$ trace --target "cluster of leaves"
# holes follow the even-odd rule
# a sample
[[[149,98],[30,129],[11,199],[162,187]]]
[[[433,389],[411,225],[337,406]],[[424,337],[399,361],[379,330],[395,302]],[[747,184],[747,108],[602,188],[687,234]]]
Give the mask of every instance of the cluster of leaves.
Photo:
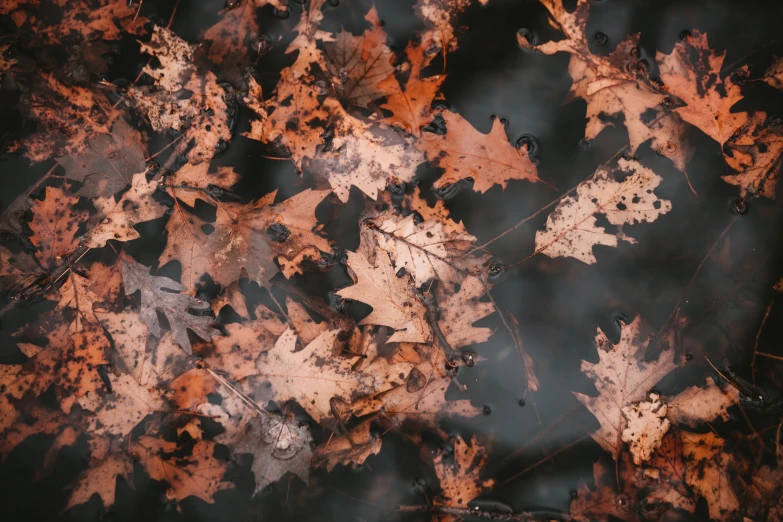
[[[375,8],[366,13],[367,29],[360,35],[322,31],[324,0],[310,0],[304,7],[286,54],[295,55],[268,98],[246,68],[273,43],[258,34],[258,15],[291,11],[281,0],[233,1],[197,47],[161,25],[150,24],[123,0],[67,2],[56,24],[36,11],[37,2],[4,2],[0,14],[9,14],[21,33],[36,36],[3,43],[3,89],[18,91],[35,131],[3,152],[23,154],[34,162],[56,159],[56,168],[6,210],[0,224],[9,241],[0,248],[0,280],[16,300],[42,296],[52,306],[18,333],[16,363],[0,365],[0,455],[4,457],[29,436],[40,432],[55,438],[46,461],[50,467],[58,450],[85,436],[91,451],[91,464],[73,483],[68,508],[99,495],[105,506],[113,505],[118,477],[129,478],[137,461],[151,478],[167,482],[172,501],[194,496],[210,503],[218,490],[234,487],[224,476],[230,463],[215,448],[229,447],[232,460],[252,455],[256,492],[291,471],[306,482],[311,468],[360,464],[383,447],[376,425],[420,444],[424,431],[448,438],[438,425],[442,416],[475,416],[482,411],[465,399],[447,400],[447,389],[464,390],[457,376],[458,367],[482,362],[466,348],[486,342],[494,332],[475,323],[497,312],[489,292],[498,266],[440,200],[432,207],[415,187],[416,168],[426,162],[443,170],[433,189],[443,197],[463,184],[480,193],[513,181],[540,182],[531,149],[510,144],[500,119],[486,135],[438,102],[444,75],[431,72],[457,45],[457,20],[469,0],[419,0],[414,9],[426,29],[398,55],[391,50]],[[633,501],[622,503],[603,463],[596,464],[596,489],[583,488],[571,507],[574,518],[639,518],[639,501],[693,512],[700,497],[707,500],[711,518],[729,520],[742,509],[741,495],[753,497],[753,509],[772,518],[781,468],[742,469],[743,487],[726,482],[726,469],[738,469],[718,436],[692,431],[737,403],[738,394],[711,381],[667,399],[650,390],[683,361],[668,351],[647,362],[637,320],[626,326],[616,347],[600,332],[596,339],[601,361],[582,368],[596,383],[598,397],[577,396],[602,424],[592,435],[628,477],[621,492]],[[732,79],[719,77],[723,56],[708,48],[706,36],[694,31],[669,54],[657,56],[661,80],[649,79],[632,36],[606,57],[589,52],[585,32],[588,2],[581,0],[571,13],[557,0],[543,0],[566,39],[535,46],[541,53],[571,52],[572,94],[588,101],[586,139],[594,138],[615,114],[623,114],[632,152],[649,140],[683,172],[689,156],[683,134],[687,122],[720,143],[742,196],[774,196],[774,182],[781,155],[780,124],[761,113],[731,113],[742,93]],[[634,241],[622,227],[661,219],[673,206],[653,193],[663,178],[630,156],[600,167],[570,195],[563,195],[535,237],[535,253],[596,263],[593,247]],[[252,127],[245,135],[289,160],[314,185],[281,202],[275,191],[249,203],[232,192],[240,177],[231,167],[212,167],[210,160],[230,142],[240,106],[253,111]],[[479,440],[453,440],[453,455],[437,451],[430,460],[443,492],[434,505],[457,511],[494,484],[479,475],[487,456]],[[343,254],[316,219],[316,209],[347,203],[352,186],[366,195],[357,251]],[[373,309],[358,324],[334,306],[288,282],[304,271],[337,269],[343,263],[354,283],[336,292],[334,299],[360,301]],[[136,82],[120,86],[101,81],[109,41],[136,34],[150,59]],[[124,244],[140,237],[138,226],[165,217],[166,244],[157,265],[178,264],[179,282],[161,275],[124,252]],[[147,141],[161,131],[173,134],[169,159],[161,166],[147,150]],[[70,61],[65,70],[43,57],[64,45]],[[217,298],[202,299],[198,290],[206,278],[220,288]],[[270,299],[248,305],[247,287],[257,285]],[[539,388],[530,359],[525,358],[528,388]],[[59,408],[48,407],[38,398],[53,391]],[[314,424],[333,433],[325,441],[314,437]],[[283,304],[274,299],[273,285],[290,294]],[[764,78],[780,87],[779,65]],[[309,426],[291,412],[298,407],[313,421]],[[217,322],[231,309],[241,321]],[[214,436],[209,423],[220,423],[222,431]],[[30,196],[46,181],[41,198]]]

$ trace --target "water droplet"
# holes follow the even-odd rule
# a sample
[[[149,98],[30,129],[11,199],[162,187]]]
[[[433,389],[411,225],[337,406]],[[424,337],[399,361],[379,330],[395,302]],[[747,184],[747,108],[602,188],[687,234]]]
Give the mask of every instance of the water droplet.
[[[284,20],[289,18],[291,13],[291,9],[289,6],[285,5],[281,8],[276,8],[274,11],[275,16],[280,19]]]
[[[395,274],[397,278],[401,278],[406,274],[406,270],[405,267],[401,267]]]
[[[390,192],[392,196],[399,196],[405,194],[406,186],[405,182],[400,180],[396,178],[391,178],[387,184],[386,189]]]
[[[224,10],[227,11],[231,10],[235,8],[240,5],[241,1],[242,0],[226,0],[225,4],[224,5]]]
[[[474,354],[473,354],[469,352],[464,352],[462,356],[463,361],[465,365],[469,367],[473,367],[475,364],[475,359]]]
[[[605,33],[599,31],[599,32],[595,33],[594,38],[594,43],[599,46],[603,46],[607,44],[608,42],[608,37]]]
[[[156,173],[160,170],[160,166],[159,162],[153,159],[147,162],[146,167],[148,171],[152,173]]]
[[[668,96],[664,96],[660,101],[661,106],[665,108],[666,109],[672,109],[674,106],[674,101],[672,97]]]
[[[328,0],[328,4],[332,7],[336,7],[339,6],[340,0]]]
[[[582,150],[587,150],[589,149],[591,145],[591,141],[583,138],[578,143],[578,147]]]
[[[217,198],[223,197],[224,193],[224,189],[220,187],[213,185],[208,185],[207,190],[210,194]]]
[[[526,28],[520,28],[517,32],[517,42],[520,49],[526,52],[530,52],[534,50],[537,45],[538,45],[539,41],[537,34],[531,30]]]
[[[640,51],[638,47],[637,46],[633,46],[629,51],[629,57],[634,60],[638,60],[640,57]]]
[[[730,203],[730,208],[732,212],[739,215],[743,215],[747,213],[748,209],[748,205],[746,200],[742,197],[737,197],[739,198],[733,199]]]
[[[639,60],[637,61],[631,61],[626,65],[626,69],[629,74],[635,77],[639,78],[643,77],[646,73],[648,62],[645,60]]]
[[[348,71],[344,68],[341,68],[338,73],[338,77],[339,81],[343,84],[347,83],[349,79],[349,75]]]
[[[226,140],[222,138],[220,138],[217,143],[215,147],[215,151],[219,153],[223,151],[227,148],[228,144]]]
[[[491,281],[497,280],[501,276],[505,270],[505,265],[499,261],[492,261],[489,265],[487,270],[488,272],[488,279]]]
[[[483,413],[486,415],[490,415],[492,412],[492,407],[489,405],[484,405],[483,408]]]
[[[679,34],[679,39],[682,41],[684,41],[690,38],[691,36],[691,32],[688,30],[682,30]]]
[[[458,180],[457,182],[449,184],[444,184],[443,186],[437,187],[433,186],[432,190],[435,196],[439,199],[443,200],[447,200],[451,199],[457,195],[461,188],[461,184]]]
[[[288,239],[291,234],[290,230],[282,223],[273,223],[266,231],[267,236],[273,241],[279,243],[283,243]]]
[[[322,97],[327,95],[328,93],[328,87],[326,82],[322,80],[319,80],[315,82],[315,86],[317,89],[317,96]]]
[[[615,315],[614,320],[617,325],[621,327],[623,326],[627,326],[629,323],[628,319],[623,313],[619,313]]]
[[[500,121],[503,126],[507,126],[509,122],[508,118],[507,118],[504,117],[500,119]]]
[[[515,144],[516,148],[526,151],[528,156],[532,158],[537,156],[539,151],[539,143],[536,137],[532,135],[528,134],[524,134],[518,138]]]
[[[167,206],[164,211],[164,215],[171,215],[174,211],[174,207],[172,206]]]
[[[578,497],[578,492],[575,490],[571,490],[569,493],[570,498],[573,500],[577,499]]]
[[[271,50],[272,46],[271,42],[268,36],[259,33],[252,38],[250,42],[250,49],[258,55],[260,56],[265,54]]]
[[[491,114],[490,117],[490,118],[493,122],[497,117],[495,114]]]
[[[521,407],[525,407],[526,405],[526,401],[523,399],[519,399],[518,401],[518,405]]]
[[[691,361],[693,358],[693,354],[689,352],[685,354],[685,360],[687,361]]]

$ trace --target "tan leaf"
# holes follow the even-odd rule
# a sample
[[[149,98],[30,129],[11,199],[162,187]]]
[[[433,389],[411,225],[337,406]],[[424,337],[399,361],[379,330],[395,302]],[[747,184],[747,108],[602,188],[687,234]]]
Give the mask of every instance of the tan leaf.
[[[211,303],[211,309],[217,316],[225,306],[230,306],[241,318],[249,320],[250,316],[245,298],[241,291],[238,282],[235,281],[223,290]]]
[[[442,496],[437,504],[453,507],[460,507],[465,508],[469,502],[482,494],[482,492],[494,485],[494,479],[481,480],[480,473],[487,460],[487,455],[483,446],[478,441],[474,435],[470,442],[466,443],[459,436],[453,443],[453,455],[450,459],[441,451],[434,457],[433,461],[436,475],[440,484]]]
[[[709,47],[706,35],[695,29],[688,38],[676,44],[671,54],[667,55],[658,52],[656,58],[660,72],[660,76],[669,92],[683,101],[685,105],[675,109],[685,121],[698,128],[722,145],[747,121],[748,115],[744,112],[731,113],[731,107],[743,98],[740,88],[728,77],[721,79],[721,69],[726,53],[718,53]]]
[[[374,5],[364,18],[372,27],[366,30],[362,36],[356,37],[343,29],[332,42],[325,44],[325,51],[332,80],[337,95],[348,103],[361,107],[367,107],[369,103],[392,92],[388,83],[381,85],[381,82],[394,74],[393,62],[394,54],[386,44],[386,34],[381,25]]]
[[[329,329],[326,321],[322,321],[318,323],[314,321],[303,305],[287,296],[286,301],[286,305],[288,316],[291,320],[292,325],[296,333],[303,343],[308,344],[310,343],[323,333]]]
[[[717,386],[712,378],[708,377],[706,381],[706,387],[692,386],[679,393],[674,397],[667,398],[668,408],[667,417],[675,424],[684,424],[694,428],[704,423],[720,417],[724,420],[729,420],[728,408],[739,402],[739,391],[731,385],[724,388]]]
[[[240,381],[244,378],[258,373],[257,360],[261,353],[273,348],[278,337],[265,328],[263,320],[244,323],[225,324],[226,335],[214,337],[212,348],[203,351],[205,359],[211,367],[226,374],[234,381]]]
[[[619,159],[617,171],[626,177],[619,183],[615,178],[615,172],[599,167],[593,177],[578,186],[576,197],[565,196],[548,218],[544,229],[536,233],[536,252],[552,257],[573,257],[588,264],[597,263],[592,247],[598,245],[616,247],[620,239],[633,243],[637,241],[623,233],[622,226],[654,221],[671,209],[671,202],[659,199],[653,192],[663,179],[649,169],[634,161]],[[608,233],[603,227],[597,226],[596,214],[603,214],[609,223],[618,227],[618,233]]]
[[[198,497],[208,503],[214,503],[214,495],[217,491],[233,487],[231,483],[222,480],[229,462],[216,459],[214,455],[216,442],[198,440],[187,457],[179,456],[178,445],[174,443],[144,435],[134,440],[133,449],[134,454],[152,479],[166,482],[170,486],[166,493],[169,499],[181,501],[190,496]]]
[[[724,157],[728,165],[738,173],[722,176],[723,180],[733,185],[739,186],[743,197],[762,195],[774,199],[776,192],[776,185],[783,156],[783,126],[778,117],[768,116],[763,112],[755,112],[745,124],[726,144],[724,148]]]
[[[488,289],[477,276],[468,276],[460,283],[458,292],[452,292],[446,289],[446,285],[439,286],[437,292],[439,306],[442,310],[439,324],[449,344],[454,349],[464,346],[486,342],[494,332],[489,328],[472,326],[477,322],[496,312],[492,302],[479,300],[487,293]]]
[[[114,505],[116,492],[116,481],[119,476],[129,479],[133,471],[133,464],[127,456],[121,453],[111,453],[98,462],[91,462],[90,466],[77,477],[65,508],[66,510],[73,506],[87,502],[94,495],[98,494],[103,503],[104,509]]]
[[[656,361],[644,362],[644,354],[649,340],[639,340],[639,327],[642,320],[638,317],[629,324],[621,325],[621,336],[618,344],[612,344],[604,333],[599,329],[595,341],[598,350],[599,362],[594,364],[583,360],[581,367],[583,372],[592,379],[599,393],[596,397],[575,393],[577,399],[589,409],[602,425],[599,429],[591,433],[593,438],[616,459],[621,449],[622,434],[629,425],[623,410],[634,402],[644,400],[655,384],[676,367],[671,352],[663,352]]]
[[[628,443],[633,457],[634,464],[639,465],[650,458],[653,453],[661,444],[661,440],[668,430],[671,422],[666,418],[668,410],[667,404],[660,401],[660,395],[656,393],[650,393],[648,401],[636,401],[622,408],[627,424],[621,435],[623,441]]]
[[[94,415],[87,420],[86,429],[94,436],[105,436],[124,437],[142,420],[149,414],[164,410],[163,400],[155,390],[141,385],[129,375],[121,375],[117,378],[110,374],[111,390],[103,399],[99,408],[93,411]]]
[[[159,132],[171,129],[183,132],[184,136],[177,145],[177,151],[187,151],[187,159],[193,163],[209,160],[230,141],[229,120],[234,117],[229,112],[237,110],[228,105],[229,94],[218,84],[217,77],[209,71],[199,70],[192,64],[194,48],[167,28],[155,26],[150,43],[142,43],[141,50],[157,58],[161,67],[144,66],[143,72],[155,79],[155,88],[145,87],[132,87],[128,92],[128,100],[133,107],[148,118],[153,129]]]
[[[259,376],[262,380],[271,383],[270,398],[281,404],[289,400],[296,400],[318,423],[331,416],[331,399],[336,398],[350,404],[352,397],[381,392],[400,384],[412,365],[405,363],[389,364],[384,360],[358,371],[353,370],[354,359],[333,354],[334,345],[339,330],[326,331],[300,351],[296,351],[296,336],[290,328],[280,336],[273,349],[262,353],[258,361]]]
[[[391,75],[378,84],[379,91],[385,92],[386,101],[379,107],[391,111],[393,115],[385,119],[386,122],[416,136],[421,136],[421,128],[429,123],[433,119],[432,103],[439,89],[446,77],[445,75],[437,75],[421,78],[422,69],[429,64],[431,57],[426,55],[423,46],[409,43],[404,52],[409,62],[408,78],[403,88],[395,76]]]
[[[172,401],[179,408],[183,410],[190,410],[204,403],[208,402],[208,395],[217,392],[218,381],[212,376],[208,370],[200,368],[194,368],[180,375],[169,383],[170,392],[169,394]]]
[[[430,329],[425,319],[426,310],[424,306],[412,293],[413,284],[405,277],[396,277],[397,270],[387,255],[381,254],[375,257],[375,265],[371,264],[362,253],[348,252],[348,266],[353,273],[356,283],[337,292],[342,297],[359,301],[370,305],[374,310],[358,324],[374,324],[387,326],[396,330],[387,342],[427,342],[431,337]]]
[[[433,186],[437,188],[444,188],[470,177],[474,180],[473,190],[484,193],[495,185],[500,185],[504,190],[509,180],[526,180],[532,182],[540,181],[535,166],[531,161],[525,150],[515,148],[508,140],[504,126],[499,119],[495,119],[490,134],[482,134],[460,115],[447,110],[439,112],[446,124],[446,135],[423,133],[421,140],[417,144],[418,149],[426,153],[428,159],[446,171]]]
[[[355,466],[363,464],[367,458],[380,452],[382,444],[382,439],[371,434],[372,419],[363,421],[350,430],[350,441],[344,433],[331,438],[328,444],[319,446],[313,455],[313,463],[315,467],[325,467],[327,472],[332,471],[336,465]]]
[[[29,225],[34,234],[29,239],[37,249],[36,255],[43,266],[52,269],[59,265],[60,259],[72,253],[77,248],[79,241],[75,235],[82,222],[86,221],[89,215],[88,211],[74,208],[80,199],[76,196],[69,196],[63,189],[52,187],[46,187],[44,201],[34,200],[33,218]]]

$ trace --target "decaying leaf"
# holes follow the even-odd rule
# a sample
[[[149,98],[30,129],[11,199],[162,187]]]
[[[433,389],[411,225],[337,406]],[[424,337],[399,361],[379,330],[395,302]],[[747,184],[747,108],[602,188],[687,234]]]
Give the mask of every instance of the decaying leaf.
[[[79,198],[75,196],[71,196],[61,189],[52,187],[46,187],[44,201],[35,201],[35,207],[33,211],[33,219],[30,223],[30,227],[33,232],[30,240],[37,249],[36,254],[42,265],[50,269],[56,267],[62,258],[72,253],[77,248],[79,241],[76,235],[80,226],[88,217],[88,211],[74,208],[78,202]]]
[[[119,477],[129,479],[133,471],[133,464],[128,456],[118,453],[109,455],[97,462],[91,463],[91,467],[80,474],[77,478],[65,509],[87,502],[94,495],[99,495],[105,507],[113,505],[115,501],[116,489],[116,482]]]
[[[255,489],[256,493],[289,472],[299,476],[305,483],[309,482],[309,469],[313,453],[311,445],[313,440],[307,427],[300,425],[292,417],[275,414],[262,414],[248,422],[244,436],[235,447],[235,453],[246,453],[254,455],[252,469],[255,476]]]
[[[438,113],[445,121],[446,130],[445,134],[424,133],[417,147],[426,153],[428,159],[446,171],[433,186],[443,189],[469,177],[474,182],[473,189],[481,193],[485,192],[495,185],[500,185],[504,190],[509,180],[526,180],[532,182],[540,181],[537,175],[537,170],[524,148],[517,149],[509,143],[503,124],[496,118],[489,134],[482,134],[460,115],[445,110]]]
[[[619,159],[616,172],[600,167],[592,178],[580,184],[577,189],[576,197],[566,196],[549,216],[544,230],[536,233],[536,251],[553,258],[562,257],[573,257],[588,264],[597,263],[592,247],[599,245],[616,247],[620,239],[633,244],[637,241],[624,233],[622,226],[654,221],[671,209],[671,202],[659,199],[652,191],[661,183],[662,178],[649,169],[632,160]],[[597,224],[596,214],[603,214],[609,223],[618,227],[618,233],[609,233]],[[617,181],[617,174],[623,175],[624,179]]]
[[[446,456],[443,452],[438,453],[433,460],[435,471],[441,487],[442,495],[439,504],[452,507],[466,507],[469,502],[479,496],[485,489],[490,488],[494,483],[494,479],[482,480],[479,475],[487,459],[486,451],[474,436],[468,444],[460,438],[455,439],[453,447],[453,455]]]
[[[752,115],[739,130],[726,144],[724,151],[724,157],[728,165],[738,173],[721,177],[728,183],[739,186],[743,197],[757,195],[771,198],[775,197],[777,181],[783,156],[783,125],[778,117],[768,115],[762,112],[757,112]]]
[[[362,465],[369,456],[378,454],[381,450],[382,444],[381,438],[373,436],[370,431],[372,424],[371,420],[365,420],[352,429],[348,435],[342,434],[333,438],[328,445],[317,448],[313,456],[313,464],[317,467],[325,467],[328,472],[338,465]]]
[[[651,390],[663,377],[676,368],[671,352],[662,352],[656,361],[644,361],[645,350],[649,341],[639,341],[639,330],[641,318],[637,317],[629,324],[622,324],[620,342],[615,346],[599,328],[595,340],[599,358],[599,363],[582,362],[582,371],[593,380],[600,395],[595,397],[577,393],[575,397],[594,414],[601,424],[600,428],[591,434],[598,443],[616,459],[621,449],[624,430],[629,426],[629,420],[623,410],[628,407],[635,401],[643,401]]]
[[[649,400],[643,401],[636,401],[622,408],[622,412],[627,423],[621,434],[622,440],[629,444],[630,451],[633,456],[634,464],[639,465],[644,461],[649,460],[654,451],[660,446],[663,437],[669,429],[670,423],[666,417],[668,410],[667,404],[660,401],[660,395],[656,393],[649,393]]]
[[[125,288],[126,296],[141,290],[141,308],[139,312],[141,321],[147,326],[150,334],[157,338],[161,337],[162,332],[160,324],[156,314],[158,310],[165,315],[170,325],[174,341],[182,347],[188,354],[192,353],[191,345],[187,332],[188,328],[203,339],[209,339],[218,332],[211,327],[212,319],[207,316],[199,316],[188,313],[189,309],[199,310],[209,308],[209,304],[188,295],[179,293],[187,289],[183,286],[167,277],[150,275],[148,268],[131,260],[124,260],[122,266],[123,281]]]

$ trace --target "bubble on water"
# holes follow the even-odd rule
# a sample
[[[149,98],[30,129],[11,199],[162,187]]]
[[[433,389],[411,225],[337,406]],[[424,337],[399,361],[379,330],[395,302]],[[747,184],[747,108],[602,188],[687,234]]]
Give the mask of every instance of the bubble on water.
[[[148,172],[152,173],[156,173],[160,170],[160,166],[159,162],[153,159],[147,161],[146,167]]]
[[[588,150],[590,147],[592,143],[590,140],[584,138],[578,141],[578,147],[582,150]]]
[[[284,20],[289,18],[291,13],[291,9],[289,6],[285,5],[284,6],[280,8],[276,8],[274,11],[275,16],[280,19]]]
[[[595,33],[593,40],[595,44],[599,46],[603,46],[607,44],[608,42],[608,36],[604,33],[599,31]]]
[[[485,415],[489,415],[492,413],[492,409],[491,405],[485,404],[483,407],[483,412]]]
[[[332,7],[336,7],[339,6],[340,2],[340,0],[327,0],[328,4]]]
[[[493,260],[489,265],[487,269],[488,277],[488,281],[494,281],[498,279],[505,272],[506,266],[501,262],[497,260]]]
[[[464,352],[462,356],[463,361],[465,365],[469,367],[473,367],[475,364],[475,357],[473,353],[469,352]]]
[[[522,51],[529,52],[533,51],[538,44],[539,40],[537,34],[531,30],[526,28],[520,28],[517,32],[517,42],[519,47]]]
[[[326,82],[322,80],[319,80],[315,82],[315,86],[317,90],[317,96],[321,97],[329,95],[328,94],[328,86]]]
[[[231,10],[239,6],[240,5],[242,0],[226,0],[225,4],[224,5],[224,10],[227,11]]]
[[[682,41],[684,41],[690,38],[691,36],[691,31],[687,30],[682,30],[679,34],[679,39]]]
[[[250,49],[254,52],[260,56],[265,54],[269,52],[272,48],[271,40],[265,34],[257,33],[251,40],[250,45]]]
[[[459,192],[461,188],[461,184],[458,180],[457,182],[448,184],[438,187],[433,187],[432,190],[434,194],[437,198],[445,201],[454,198]]]
[[[525,407],[526,405],[526,401],[523,399],[519,399],[518,401],[518,405],[521,407]]]
[[[517,139],[515,143],[516,148],[526,151],[529,157],[537,157],[539,150],[539,143],[536,137],[530,134],[524,134]]]
[[[748,209],[748,204],[746,199],[742,197],[734,198],[730,203],[730,208],[732,212],[739,215],[743,215],[747,213]]]
[[[693,354],[689,352],[685,354],[685,360],[687,361],[691,361],[693,358]]]
[[[675,103],[674,102],[673,98],[669,96],[663,96],[660,101],[660,105],[666,109],[671,109],[673,108]]]
[[[224,189],[220,187],[213,185],[208,185],[207,190],[211,195],[217,198],[223,197],[224,193]]]

